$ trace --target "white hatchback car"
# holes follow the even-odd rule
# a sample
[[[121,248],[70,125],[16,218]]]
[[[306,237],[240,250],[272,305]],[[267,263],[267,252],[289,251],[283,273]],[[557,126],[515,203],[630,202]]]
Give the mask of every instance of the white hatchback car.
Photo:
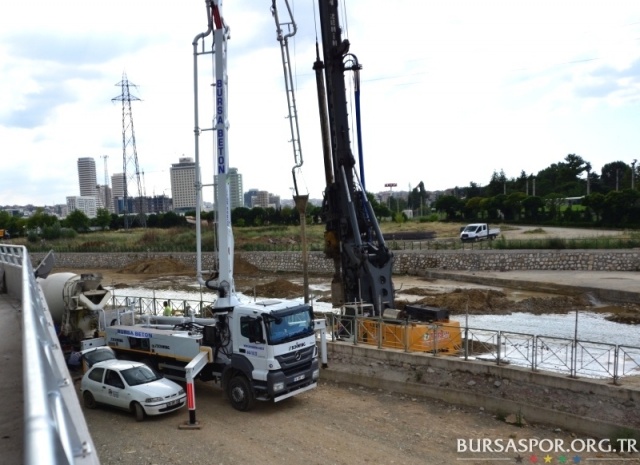
[[[184,389],[178,384],[163,377],[152,370],[145,364],[138,362],[112,359],[96,363],[83,375],[80,388],[85,408],[93,409],[99,404],[106,404],[130,411],[134,413],[137,421],[142,421],[146,415],[157,415],[174,411],[186,405],[186,395]]]

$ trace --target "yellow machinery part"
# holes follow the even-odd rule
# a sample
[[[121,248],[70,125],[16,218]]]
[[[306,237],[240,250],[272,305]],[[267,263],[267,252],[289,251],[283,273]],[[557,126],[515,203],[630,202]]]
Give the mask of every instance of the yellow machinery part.
[[[455,321],[428,323],[417,323],[399,324],[376,320],[367,319],[359,320],[358,335],[358,342],[388,348],[424,352],[439,352],[456,353],[461,349],[462,339],[459,322]],[[381,333],[382,339],[381,345],[378,340]]]

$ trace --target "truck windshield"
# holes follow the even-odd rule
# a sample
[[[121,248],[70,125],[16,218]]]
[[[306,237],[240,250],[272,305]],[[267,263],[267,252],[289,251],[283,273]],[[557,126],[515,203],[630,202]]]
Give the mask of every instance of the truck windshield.
[[[288,309],[283,311],[275,312],[267,319],[267,330],[269,343],[274,345],[294,340],[314,334],[314,326],[311,306],[301,306],[294,309]]]
[[[463,232],[475,232],[478,227],[477,225],[469,225],[464,228]]]

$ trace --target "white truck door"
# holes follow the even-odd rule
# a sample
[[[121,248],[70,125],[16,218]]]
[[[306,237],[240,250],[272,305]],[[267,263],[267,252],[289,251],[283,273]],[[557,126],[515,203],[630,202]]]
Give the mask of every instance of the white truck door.
[[[254,368],[254,378],[263,380],[266,379],[266,374],[268,370],[267,363],[268,352],[267,349],[267,338],[262,320],[252,316],[246,315],[239,318],[240,326],[239,336],[236,339],[238,352],[250,360]]]

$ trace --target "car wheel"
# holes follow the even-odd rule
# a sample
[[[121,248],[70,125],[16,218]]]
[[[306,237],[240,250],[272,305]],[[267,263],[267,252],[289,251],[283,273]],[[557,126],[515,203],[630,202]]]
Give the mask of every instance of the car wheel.
[[[83,392],[83,402],[85,407],[89,409],[95,409],[97,405],[97,404],[94,397],[91,392],[87,390]]]
[[[135,415],[136,421],[141,422],[139,421],[143,421],[145,417],[145,413],[144,409],[139,403],[135,402],[133,404],[133,410]]]
[[[233,408],[240,411],[247,411],[252,409],[255,404],[255,397],[252,389],[246,377],[242,375],[235,375],[229,382],[227,389],[227,393]]]

